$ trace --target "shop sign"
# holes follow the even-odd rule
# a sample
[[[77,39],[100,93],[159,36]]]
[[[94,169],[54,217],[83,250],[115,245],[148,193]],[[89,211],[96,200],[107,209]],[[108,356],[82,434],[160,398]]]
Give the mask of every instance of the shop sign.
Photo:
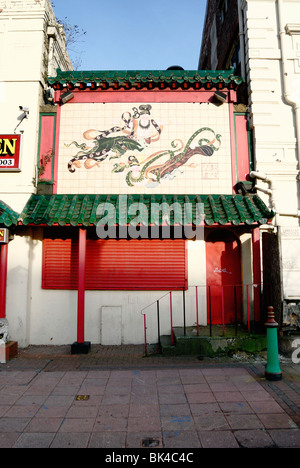
[[[8,243],[9,237],[9,233],[8,229],[4,228],[0,228],[0,244],[4,244]]]
[[[21,135],[0,135],[0,171],[20,171],[20,164],[21,142]]]

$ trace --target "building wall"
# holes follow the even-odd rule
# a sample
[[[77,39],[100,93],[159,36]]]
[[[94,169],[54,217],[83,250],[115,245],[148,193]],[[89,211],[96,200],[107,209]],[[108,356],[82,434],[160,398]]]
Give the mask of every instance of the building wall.
[[[221,70],[229,68],[235,47],[238,42],[238,32],[239,30],[237,0],[208,0],[207,5],[206,18],[204,26],[203,35],[204,40],[202,44],[198,69],[217,69]],[[240,75],[240,69],[236,72]]]
[[[44,104],[44,92],[47,88],[46,80],[48,74],[54,74],[57,66],[64,70],[73,68],[66,50],[65,40],[61,33],[61,28],[57,23],[49,0],[36,1],[32,0],[15,1],[11,0],[0,0],[0,104],[1,108],[0,123],[0,134],[21,134],[21,163],[20,172],[9,173],[0,171],[0,198],[18,212],[21,212],[29,196],[35,189],[34,179],[36,175],[40,106]],[[25,114],[18,106],[29,107],[29,117],[21,121]]]
[[[208,2],[207,14],[199,63],[199,69],[206,64],[210,65],[213,56],[215,67],[228,66],[228,57],[232,48],[232,36],[238,32],[235,24],[239,24],[241,55],[240,72],[245,77],[246,85],[244,102],[248,107],[253,144],[254,169],[267,177],[268,182],[256,179],[259,194],[268,205],[276,209],[277,215],[274,221],[277,237],[273,252],[278,251],[277,246],[278,242],[280,258],[275,263],[279,268],[277,276],[280,280],[280,285],[276,284],[277,296],[280,300],[275,303],[280,316],[283,311],[283,325],[299,324],[300,277],[300,268],[299,243],[300,239],[299,218],[299,121],[299,96],[300,72],[299,66],[300,28],[298,19],[300,16],[300,3],[296,0],[234,0],[225,19],[229,34],[222,34],[220,27],[220,9],[217,2]],[[211,53],[212,41],[216,49]],[[293,320],[293,303],[296,314]],[[271,268],[272,257],[267,262]],[[213,22],[216,26],[213,34]],[[272,190],[269,194],[263,191]]]
[[[30,195],[35,192],[40,111],[44,103],[44,92],[48,87],[46,82],[48,74],[53,75],[58,66],[63,70],[72,70],[73,68],[66,50],[66,43],[63,31],[57,22],[49,0],[0,0],[0,127],[0,135],[21,135],[21,155],[20,172],[10,172],[0,171],[0,199],[9,205],[16,212],[21,213]],[[24,346],[30,343],[31,329],[33,317],[31,303],[31,286],[34,279],[32,270],[36,241],[26,229],[13,236],[9,243],[8,254],[7,311],[10,328],[10,336]],[[24,113],[19,106],[30,108],[28,118],[23,120]]]
[[[56,139],[53,177],[56,193],[149,193],[220,193],[233,194],[239,171],[238,150],[240,140],[243,155],[248,158],[248,149],[234,132],[235,126],[232,102],[221,105],[213,101],[213,94],[199,102],[161,102],[157,99],[133,100],[127,96],[121,105],[117,98],[114,102],[73,102],[65,104],[57,113],[53,106],[45,108],[43,99],[46,72],[53,75],[57,66],[64,70],[70,66],[50,5],[48,0],[20,2],[0,0],[0,35],[2,59],[6,64],[13,56],[17,60],[0,73],[0,94],[7,118],[1,117],[1,133],[12,133],[18,123],[20,105],[30,107],[29,119],[23,120],[21,172],[11,174],[0,173],[0,197],[17,211],[21,211],[35,187],[37,156],[46,156],[38,150],[54,150],[49,142],[39,138],[44,119],[50,117],[46,124],[52,126],[51,118],[55,119]],[[42,290],[42,228],[20,228],[9,245],[7,301],[7,316],[10,326],[10,335],[22,347],[32,344],[71,344],[76,338],[77,316],[77,291]],[[121,117],[144,103],[151,104],[156,119],[164,124],[161,138],[144,146],[143,150],[130,153],[142,164],[157,152],[168,152],[180,147],[171,145],[178,138],[185,147],[194,133],[207,127],[210,131],[199,134],[192,147],[203,137],[203,144],[217,146],[213,154],[200,156],[179,168],[176,178],[160,181],[147,179],[132,187],[125,183],[123,169],[129,158],[117,159],[113,150],[102,164],[90,168],[83,164],[71,173],[67,166],[80,149],[84,152],[96,142],[86,132],[95,129],[103,131],[120,124]],[[161,304],[161,334],[170,334],[170,303],[165,291],[86,291],[85,339],[94,343],[110,344],[131,343],[143,343],[144,335],[142,310],[147,306],[147,329],[149,342],[157,342],[156,300],[163,296]],[[206,253],[204,240],[188,241],[188,270],[189,288],[186,292],[187,326],[196,323],[196,286],[198,286],[199,322],[202,326],[207,324],[206,291]],[[246,234],[242,239],[242,267],[244,278],[252,279],[252,255],[250,237]],[[172,294],[173,304],[173,325],[183,325],[183,292],[175,290]],[[216,135],[221,135],[221,146],[219,149]],[[113,171],[115,163],[120,171]]]
[[[249,172],[249,149],[245,142],[248,138],[247,127],[234,125],[234,118],[246,118],[238,112],[235,116],[232,103],[219,104],[210,101],[213,93],[199,93],[199,102],[158,102],[159,96],[153,101],[149,92],[149,101],[144,95],[144,103],[130,101],[130,94],[124,103],[118,101],[118,92],[115,93],[115,103],[100,103],[105,93],[99,98],[97,93],[89,91],[88,98],[91,102],[83,102],[82,94],[75,95],[74,101],[61,105],[57,113],[56,129],[57,141],[54,164],[57,169],[56,189],[58,194],[80,194],[91,193],[122,194],[159,193],[172,194],[193,193],[232,193],[239,176],[245,179]],[[152,343],[158,340],[156,300],[160,299],[160,334],[170,334],[171,327],[170,314],[170,299],[168,291],[112,291],[85,291],[85,339],[91,343],[112,344],[142,344],[144,340],[144,318],[142,312],[146,313],[147,327],[147,342]],[[23,239],[25,256],[30,251],[28,288],[30,292],[28,306],[26,343],[59,345],[72,343],[76,337],[77,315],[77,291],[42,289],[42,228],[33,228]],[[185,145],[193,134],[202,128],[206,129],[194,138],[192,147],[199,145],[199,139],[204,138],[203,144],[214,143],[218,149],[209,156],[199,154],[180,167],[176,178],[163,180],[161,184],[153,184],[153,180],[145,178],[141,184],[127,185],[122,171],[114,173],[112,169],[116,163],[126,165],[129,156],[134,156],[141,164],[154,154],[165,153],[173,148],[171,143],[180,139]],[[119,158],[113,149],[100,164],[96,164],[91,154],[88,158],[85,153],[94,147],[99,130],[105,131],[115,127],[121,128],[122,117],[141,105],[151,103],[151,115],[158,124],[163,124],[160,139],[152,128],[154,139],[146,145],[144,140],[150,136],[143,134],[138,141],[143,145],[143,151],[127,151]],[[187,242],[188,288],[185,292],[186,308],[186,326],[193,326],[197,321],[196,286],[198,295],[198,319],[200,325],[207,326],[206,244],[204,239]],[[252,248],[251,233],[241,235],[242,265],[243,279],[252,284]],[[172,291],[173,326],[183,326],[183,291]],[[20,320],[13,319],[13,331],[20,342],[24,343],[23,329],[19,326]],[[11,269],[10,283],[16,287],[23,279],[18,270]],[[9,315],[13,315],[15,298],[11,288],[8,295]],[[243,154],[245,162],[239,174],[236,153]],[[251,319],[254,318],[252,290],[250,290]],[[246,321],[247,303],[244,295],[244,320]],[[216,134],[220,135],[221,147],[215,140]],[[74,173],[70,171],[70,160],[74,163]],[[42,118],[48,119],[50,114],[43,113]],[[121,136],[122,132],[115,130],[113,134]],[[83,159],[76,159],[76,154],[83,155]],[[183,93],[182,101],[187,98]],[[234,134],[238,127],[241,131]],[[153,165],[159,164],[159,158]]]
[[[41,288],[42,276],[42,250],[43,228],[26,228],[21,235],[16,236],[14,242],[14,251],[10,250],[8,262],[7,315],[10,326],[10,334],[18,343],[21,348],[29,344],[38,345],[57,345],[70,344],[76,339],[77,327],[77,291],[59,290],[46,290]],[[157,342],[157,316],[156,303],[157,299],[164,298],[160,301],[161,329],[161,334],[170,334],[170,305],[169,296],[166,291],[112,291],[90,291],[86,291],[85,335],[87,340],[92,343],[111,344],[142,344],[144,340],[144,323],[142,311],[146,306],[147,322],[147,330],[149,342]],[[205,266],[205,241],[188,241],[188,267],[189,289],[186,293],[186,318],[188,326],[196,323],[196,291],[195,286],[201,286],[198,291],[199,321],[200,325],[206,325],[206,283],[205,268],[199,268],[199,264]],[[173,314],[173,326],[183,326],[183,292],[174,290],[172,294]]]
[[[282,297],[283,305],[283,325],[292,323],[291,319],[285,312],[288,304],[299,301],[300,267],[299,243],[300,239],[299,218],[299,166],[297,142],[300,136],[297,132],[297,120],[294,109],[285,98],[285,92],[299,105],[299,94],[300,72],[298,63],[300,26],[293,23],[300,15],[300,3],[293,1],[283,1],[281,8],[278,1],[257,1],[249,0],[242,2],[245,28],[246,67],[251,125],[253,129],[256,169],[260,172],[266,174],[271,181],[271,186],[257,179],[257,187],[272,189],[272,196],[262,195],[267,203],[272,203],[279,214],[276,218],[279,240],[281,259]]]
[[[61,345],[70,344],[76,340],[77,326],[77,291],[59,290],[46,290],[41,288],[42,276],[42,250],[43,228],[25,228],[22,233],[14,239],[14,250],[10,249],[8,263],[7,316],[9,323],[10,336],[18,342],[20,348],[30,345]],[[156,301],[160,298],[160,334],[170,335],[171,326],[170,315],[170,297],[168,291],[112,291],[86,291],[85,296],[85,339],[93,344],[144,344],[144,319],[142,312],[146,314],[148,343],[154,343],[158,341],[157,310]],[[198,323],[202,326],[207,325],[206,250],[205,240],[190,241],[187,246],[188,254],[188,289],[185,293],[186,309],[186,326],[195,326],[197,319],[196,297],[198,297]],[[245,284],[252,284],[252,256],[251,235],[245,234],[241,237],[242,259],[242,270]],[[183,326],[183,291],[172,291],[173,326]],[[250,319],[254,319],[252,288],[250,288]],[[246,292],[244,298],[244,319],[247,323]]]

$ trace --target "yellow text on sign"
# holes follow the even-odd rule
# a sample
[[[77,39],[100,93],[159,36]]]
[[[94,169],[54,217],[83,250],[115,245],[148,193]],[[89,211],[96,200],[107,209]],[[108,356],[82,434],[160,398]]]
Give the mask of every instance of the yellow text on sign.
[[[6,138],[2,139],[0,139],[0,155],[7,155],[7,154],[11,155],[11,156],[15,154],[16,150],[16,145],[17,139],[15,138],[10,139]]]

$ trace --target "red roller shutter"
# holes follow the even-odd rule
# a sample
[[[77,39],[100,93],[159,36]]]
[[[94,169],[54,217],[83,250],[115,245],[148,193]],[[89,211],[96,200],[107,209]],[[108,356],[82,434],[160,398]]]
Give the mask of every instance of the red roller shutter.
[[[42,287],[45,289],[77,289],[78,267],[78,241],[73,239],[44,239],[43,244],[43,260],[42,283]]]
[[[156,239],[150,240],[146,239],[140,240],[127,240],[123,239],[119,240],[110,239],[96,241],[88,240],[87,245],[87,272],[86,283],[88,289],[127,290],[148,290],[171,289],[180,289],[185,287],[185,277],[186,273],[185,260],[185,240],[160,240]]]
[[[107,240],[87,240],[86,265],[86,289],[91,290],[168,290],[181,289],[187,286],[187,275],[185,241],[181,239],[165,239],[119,240],[109,239]],[[43,277],[43,287],[49,289],[77,289],[77,269],[78,255],[77,251],[78,243],[70,240],[63,241],[59,239],[54,240],[44,239]]]

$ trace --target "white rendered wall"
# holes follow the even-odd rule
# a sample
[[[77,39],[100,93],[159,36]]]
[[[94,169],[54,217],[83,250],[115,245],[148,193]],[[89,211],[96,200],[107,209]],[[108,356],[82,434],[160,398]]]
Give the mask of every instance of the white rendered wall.
[[[7,203],[13,209],[18,212],[22,210],[31,193],[35,192],[34,177],[36,172],[40,106],[44,104],[43,97],[43,92],[46,87],[45,78],[48,71],[55,73],[55,67],[59,66],[63,69],[73,69],[66,50],[64,39],[58,35],[61,30],[58,26],[49,0],[22,0],[18,1],[10,0],[0,0],[0,109],[0,134],[22,134],[21,149],[21,171],[12,173],[0,172],[0,199]],[[20,119],[24,115],[18,106],[29,107],[29,116],[18,126]]]
[[[46,86],[45,80],[47,71],[54,74],[57,67],[63,69],[73,69],[66,50],[64,38],[60,36],[61,30],[57,23],[49,0],[0,0],[0,135],[21,134],[21,159],[20,172],[0,172],[0,199],[20,214],[28,199],[35,190],[34,180],[37,161],[37,156],[40,106],[44,104],[43,93]],[[36,281],[40,287],[41,276],[37,277],[35,256],[38,256],[40,241],[31,238],[29,229],[24,229],[23,234],[18,234],[9,244],[7,290],[7,314],[11,339],[18,341],[20,348],[31,344],[31,335],[37,336],[40,344],[44,338],[48,343],[52,330],[51,301],[46,312],[41,304],[32,305],[34,289],[31,282]],[[23,113],[18,106],[29,107],[29,119],[24,119],[19,126]],[[71,322],[66,315],[61,320],[67,331]],[[55,303],[53,294],[50,299]],[[46,294],[42,297],[47,300]],[[68,298],[64,304],[68,304]]]
[[[7,318],[9,322],[11,338],[22,347],[29,345],[61,345],[70,344],[77,340],[77,291],[45,290],[41,289],[42,275],[42,228],[24,229],[24,237],[16,236],[9,246],[9,268],[7,298]],[[156,301],[160,298],[160,335],[167,335],[171,334],[170,307],[170,294],[166,291],[85,291],[85,340],[95,344],[144,344],[144,318],[141,311],[146,312],[147,342],[154,343],[158,341],[157,311]],[[186,326],[195,326],[197,321],[196,286],[198,286],[198,322],[200,326],[207,325],[206,285],[206,255],[204,239],[195,241],[188,241],[188,272],[189,288],[185,291],[186,309]],[[251,234],[246,234],[241,237],[242,269],[244,284],[252,284],[252,249]],[[172,291],[173,327],[184,325],[183,308],[183,291]],[[250,314],[253,319],[252,291],[250,287]],[[248,307],[244,299],[244,319]]]
[[[273,205],[277,212],[284,215],[276,217],[276,223],[281,240],[283,299],[300,298],[300,265],[299,250],[300,238],[299,219],[296,215],[299,209],[299,172],[297,148],[297,136],[299,141],[300,136],[297,135],[295,114],[292,106],[286,102],[284,94],[287,93],[300,103],[300,69],[299,62],[300,40],[300,2],[296,0],[243,0],[242,5],[244,16],[244,26],[246,50],[246,68],[249,84],[249,100],[254,140],[256,170],[267,175],[272,182],[271,186],[257,179],[257,186],[264,189],[272,188],[272,198],[260,192],[259,194],[269,206]],[[284,31],[284,48],[280,39],[280,31]],[[283,24],[280,29],[280,18]],[[281,2],[282,9],[278,10]],[[294,216],[285,216],[290,213]],[[285,65],[283,69],[283,58]]]
[[[25,230],[23,237],[16,236],[9,246],[7,305],[7,318],[9,322],[11,338],[22,347],[29,345],[59,345],[70,344],[77,340],[77,291],[42,290],[41,286],[42,276],[42,229]],[[95,343],[109,344],[144,344],[144,322],[142,311],[147,305],[147,342],[153,343],[158,341],[156,300],[163,298],[160,302],[160,333],[170,335],[170,297],[167,291],[98,291],[86,291],[85,314],[85,340]],[[198,302],[199,324],[206,325],[206,273],[205,242],[200,241],[188,241],[188,267],[189,289],[185,292],[186,300],[186,326],[196,325],[196,290],[194,286],[198,286]],[[173,326],[183,326],[183,293],[175,290],[172,294]],[[115,313],[118,320],[114,321],[107,313]],[[113,323],[118,324],[113,328],[109,327]]]
[[[6,313],[9,324],[9,332],[10,338],[14,341],[18,341],[18,346],[23,347],[28,346],[30,338],[29,335],[30,311],[30,303],[28,302],[30,285],[30,275],[31,251],[29,231],[25,237],[15,236],[13,241],[9,242],[8,255],[8,269],[7,286],[6,309]]]

